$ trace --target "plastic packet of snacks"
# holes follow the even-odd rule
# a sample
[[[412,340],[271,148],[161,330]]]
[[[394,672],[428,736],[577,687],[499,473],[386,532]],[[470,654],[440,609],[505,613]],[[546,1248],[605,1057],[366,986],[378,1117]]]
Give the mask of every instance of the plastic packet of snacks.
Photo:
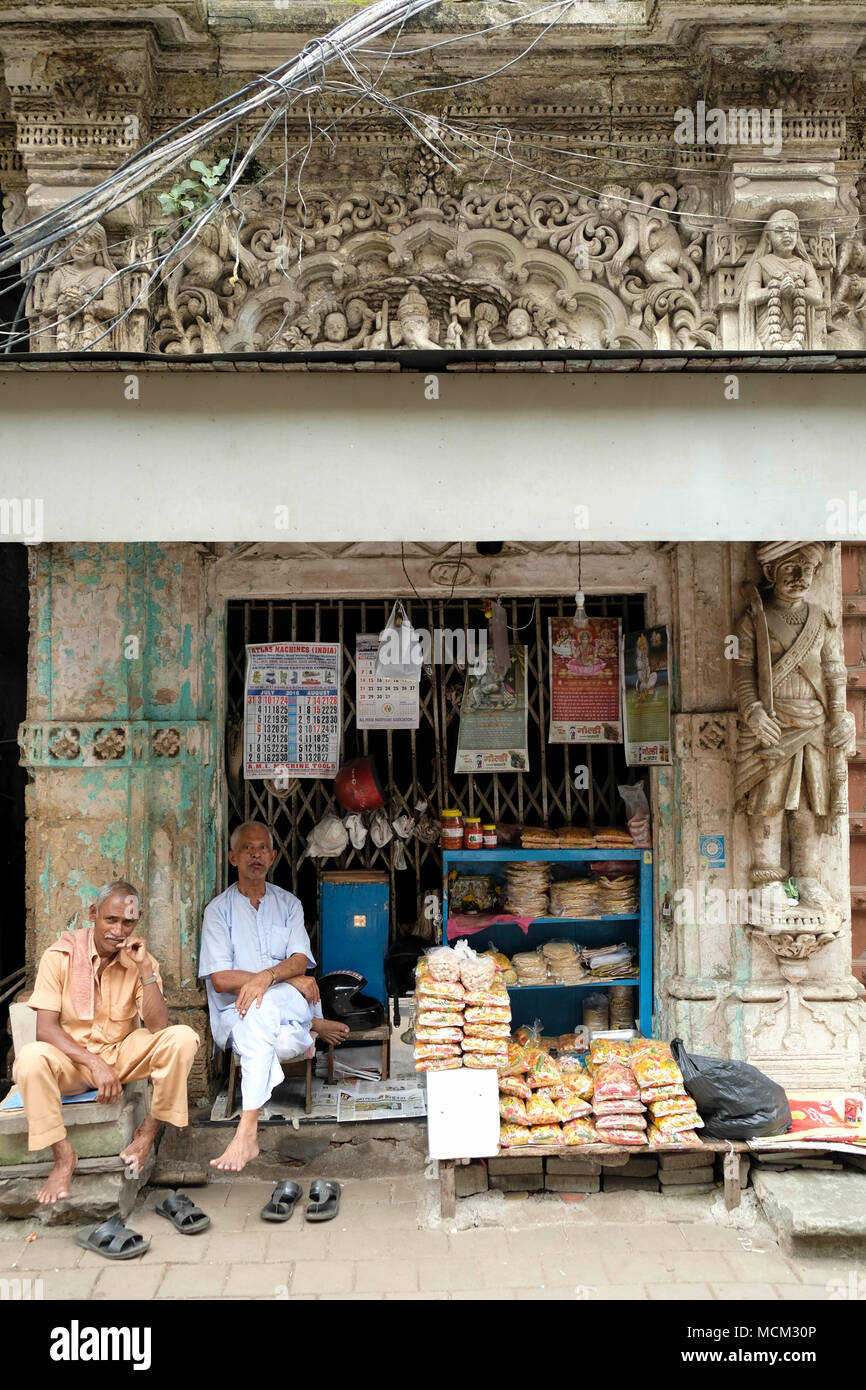
[[[501,1125],[499,1142],[501,1147],[512,1147],[526,1145],[531,1143],[531,1132],[528,1127],[516,1124],[507,1123]]]
[[[522,1098],[509,1095],[499,1095],[499,1112],[502,1119],[508,1122],[523,1125],[531,1125],[531,1121],[527,1115],[526,1104]]]
[[[463,1033],[461,1029],[457,1027],[422,1028],[416,1026],[414,1033],[415,1043],[458,1043],[462,1041]]]
[[[507,1039],[493,1038],[484,1038],[472,1036],[466,1036],[465,1031],[462,1044],[464,1052],[470,1052],[501,1056],[504,1063],[507,1058]]]
[[[606,1101],[601,1101],[594,1099],[592,1108],[595,1114],[600,1115],[631,1114],[643,1114],[646,1108],[640,1101],[619,1099]]]
[[[593,1039],[590,1045],[590,1056],[593,1070],[608,1062],[628,1064],[631,1053],[630,1043],[624,1040],[608,1039]]]
[[[611,1130],[622,1130],[645,1131],[647,1127],[647,1122],[643,1115],[625,1114],[596,1117],[594,1121],[597,1131],[601,1134]]]
[[[417,982],[416,989],[416,995],[419,1000],[431,999],[463,1002],[465,993],[463,985],[459,981],[439,980],[428,977]]]
[[[594,1098],[596,1102],[618,1099],[639,1100],[639,1090],[629,1067],[620,1063],[607,1062],[596,1068],[594,1075]]]
[[[641,1089],[641,1100],[645,1102],[678,1097],[686,1097],[688,1094],[684,1086],[679,1084],[671,1084],[662,1086],[646,1087]]]
[[[683,1084],[682,1074],[670,1051],[670,1047],[666,1043],[654,1042],[652,1046],[644,1048],[631,1057],[631,1069],[641,1089],[668,1084]]]
[[[693,1129],[685,1130],[671,1134],[658,1129],[654,1124],[649,1124],[647,1131],[647,1137],[650,1144],[667,1147],[703,1147],[701,1139]]]
[[[516,1030],[514,1034],[515,1040],[523,1046],[537,1048],[542,1026],[539,1019],[532,1025],[523,1025]]]
[[[563,1117],[556,1103],[551,1099],[537,1092],[525,1103],[528,1122],[533,1125],[558,1124],[562,1122]]]
[[[460,1012],[453,1010],[419,1009],[415,1018],[415,1025],[420,1028],[443,1027],[455,1027],[463,1029],[463,1016]]]
[[[560,1098],[556,1103],[564,1122],[589,1115],[591,1111],[591,1106],[589,1102],[573,1095]]]
[[[506,1041],[509,1037],[510,1028],[508,1023],[465,1023],[464,1028],[464,1036],[488,1039],[499,1039]]]
[[[517,1076],[501,1076],[498,1083],[500,1094],[512,1095],[519,1097],[524,1100],[528,1100],[532,1095],[532,1091],[526,1082]]]
[[[677,1114],[660,1117],[654,1117],[654,1125],[664,1133],[671,1134],[686,1130],[704,1128],[704,1122],[696,1111],[695,1111],[687,1114]]]
[[[454,948],[454,954],[458,958],[461,982],[468,989],[490,989],[497,975],[496,964],[490,955],[476,953],[465,940],[460,940]]]
[[[430,976],[433,980],[454,982],[460,979],[460,960],[454,950],[446,946],[434,948],[427,952],[425,957]]]
[[[573,1145],[593,1144],[601,1142],[594,1126],[588,1119],[576,1118],[567,1121],[563,1124],[562,1129],[566,1144]]]
[[[460,1069],[463,1064],[461,1058],[435,1058],[419,1060],[415,1062],[415,1071],[419,1072]]]
[[[498,1072],[506,1065],[504,1054],[487,1054],[472,1052],[464,1052],[462,1058],[463,1066],[472,1069],[492,1069]]]
[[[525,1075],[529,1069],[529,1059],[523,1047],[512,1041],[507,1044],[507,1063],[505,1070],[505,1075]]]
[[[510,1000],[507,990],[504,985],[498,985],[489,989],[467,989],[464,994],[464,1003],[468,1006],[479,1007],[506,1008],[510,1009]]]
[[[645,1131],[620,1129],[610,1129],[598,1132],[599,1141],[620,1145],[645,1146],[648,1141]]]
[[[557,1063],[545,1053],[537,1049],[528,1049],[527,1054],[529,1065],[527,1076],[530,1085],[535,1088],[549,1087],[556,1084],[562,1080],[562,1075]]]
[[[697,1107],[695,1101],[688,1097],[656,1100],[649,1103],[649,1108],[654,1120],[667,1116],[681,1114],[697,1114]]]
[[[533,1125],[527,1132],[531,1135],[530,1144],[565,1144],[565,1138],[561,1128],[557,1123],[548,1125]]]
[[[464,1018],[467,1023],[505,1023],[510,1025],[511,1017],[511,1011],[510,1006],[503,1007],[481,1006],[469,1006],[464,1011]]]
[[[460,1056],[460,1045],[455,1043],[417,1043],[414,1049],[415,1060],[428,1060],[436,1058]]]

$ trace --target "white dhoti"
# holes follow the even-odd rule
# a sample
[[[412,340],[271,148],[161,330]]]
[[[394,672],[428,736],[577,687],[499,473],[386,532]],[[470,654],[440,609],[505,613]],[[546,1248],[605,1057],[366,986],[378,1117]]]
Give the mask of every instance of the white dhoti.
[[[259,1007],[253,1004],[243,1018],[238,1018],[232,1025],[231,1044],[240,1057],[242,1070],[241,1086],[243,1110],[260,1110],[283,1077],[280,1059],[287,1060],[301,1056],[313,1043],[311,1024],[313,1019],[322,1017],[321,1003],[310,1005],[300,992],[290,984],[284,983],[271,987],[265,994]]]

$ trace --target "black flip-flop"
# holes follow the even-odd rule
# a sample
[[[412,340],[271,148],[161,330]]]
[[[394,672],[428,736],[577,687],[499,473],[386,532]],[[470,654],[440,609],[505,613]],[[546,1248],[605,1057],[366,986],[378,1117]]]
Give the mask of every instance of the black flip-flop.
[[[193,1203],[186,1194],[172,1191],[155,1209],[156,1213],[170,1221],[181,1234],[194,1235],[206,1229],[211,1223],[211,1218]]]
[[[134,1258],[144,1254],[150,1248],[151,1240],[126,1227],[119,1216],[114,1216],[97,1225],[83,1229],[76,1233],[75,1240],[81,1246],[112,1260],[124,1260]]]
[[[274,1189],[268,1202],[261,1210],[261,1218],[266,1221],[273,1222],[284,1222],[289,1220],[296,1204],[302,1195],[302,1189],[296,1182],[289,1180],[282,1180]]]
[[[310,1200],[305,1210],[306,1221],[319,1222],[331,1220],[336,1216],[339,1208],[341,1189],[341,1185],[335,1181],[315,1180],[311,1185],[309,1194]]]

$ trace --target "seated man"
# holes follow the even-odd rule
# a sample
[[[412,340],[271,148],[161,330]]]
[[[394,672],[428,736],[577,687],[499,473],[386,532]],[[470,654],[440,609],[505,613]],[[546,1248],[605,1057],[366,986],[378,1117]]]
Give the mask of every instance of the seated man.
[[[240,1171],[259,1152],[256,1140],[259,1111],[284,1076],[278,1060],[303,1055],[315,1035],[337,1045],[349,1034],[346,1025],[323,1019],[317,983],[304,973],[315,964],[304,925],[302,904],[294,895],[266,881],[266,875],[276,856],[268,828],[253,821],[237,828],[231,836],[229,862],[238,869],[238,880],[206,906],[203,922],[199,975],[206,979],[211,1028],[215,1044],[224,1050],[231,1045],[241,1058],[242,1113],[236,1134],[222,1155],[210,1163],[218,1169]]]
[[[37,1012],[37,1042],[25,1045],[16,1058],[12,1075],[20,1090],[29,1124],[29,1149],[38,1150],[50,1145],[56,1162],[37,1198],[42,1204],[68,1197],[77,1155],[67,1140],[60,1098],[96,1087],[100,1104],[119,1100],[124,1082],[146,1078],[153,1080],[152,1108],[121,1156],[136,1177],[164,1121],[180,1126],[188,1124],[187,1079],[199,1041],[195,1031],[186,1025],[168,1026],[168,1010],[162,991],[159,967],[136,932],[140,918],[139,893],[126,881],[115,881],[101,888],[89,910],[90,926],[64,933],[41,957],[34,991],[26,1003]]]

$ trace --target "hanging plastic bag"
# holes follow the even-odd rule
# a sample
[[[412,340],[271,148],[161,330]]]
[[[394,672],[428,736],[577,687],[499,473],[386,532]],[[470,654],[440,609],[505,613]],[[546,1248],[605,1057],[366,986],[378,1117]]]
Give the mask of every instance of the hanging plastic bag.
[[[381,678],[397,678],[419,682],[423,663],[423,648],[419,631],[413,629],[402,603],[398,600],[394,605],[385,628],[380,633],[376,669],[377,676]]]
[[[619,785],[618,791],[626,806],[628,829],[636,848],[652,848],[650,818],[650,809],[642,782],[635,785]]]
[[[671,1043],[671,1051],[680,1069],[686,1089],[695,1102],[705,1125],[706,1138],[742,1140],[778,1135],[792,1130],[792,1118],[787,1096],[781,1086],[752,1065],[741,1061],[690,1055],[680,1038]]]
[[[368,834],[368,830],[360,813],[352,813],[343,818],[343,822],[354,849],[359,850],[363,847]]]
[[[393,832],[384,810],[380,809],[373,814],[369,830],[370,837],[377,848],[383,848],[393,837]]]
[[[313,858],[338,857],[346,848],[349,841],[348,833],[342,821],[332,814],[326,814],[310,833],[301,860],[306,856]]]

